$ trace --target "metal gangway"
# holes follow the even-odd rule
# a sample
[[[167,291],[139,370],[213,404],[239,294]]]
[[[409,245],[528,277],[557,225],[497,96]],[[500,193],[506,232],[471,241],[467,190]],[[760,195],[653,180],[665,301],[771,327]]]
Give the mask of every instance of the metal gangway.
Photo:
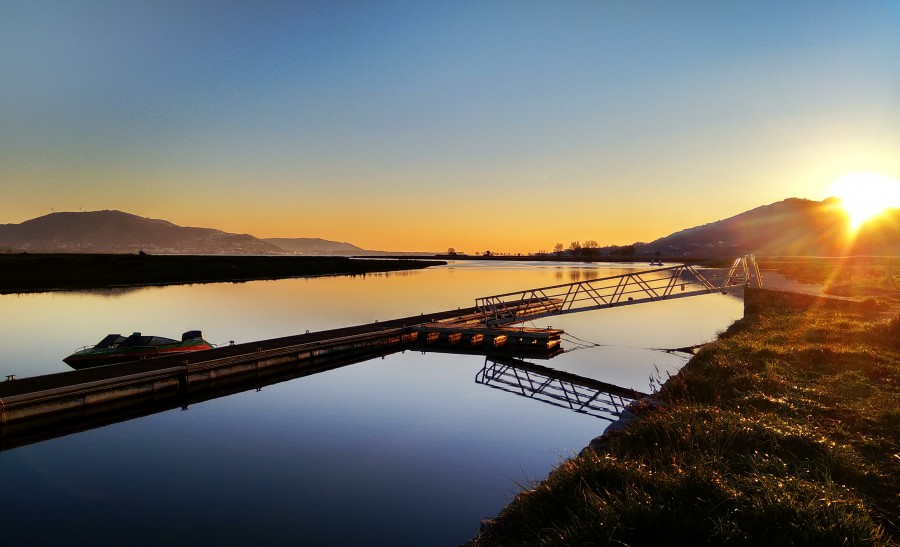
[[[550,316],[663,300],[696,296],[746,287],[762,288],[762,280],[754,255],[747,255],[734,260],[730,268],[707,269],[703,270],[684,264],[635,272],[619,275],[477,298],[476,309],[482,314],[484,324],[491,326],[509,324]]]

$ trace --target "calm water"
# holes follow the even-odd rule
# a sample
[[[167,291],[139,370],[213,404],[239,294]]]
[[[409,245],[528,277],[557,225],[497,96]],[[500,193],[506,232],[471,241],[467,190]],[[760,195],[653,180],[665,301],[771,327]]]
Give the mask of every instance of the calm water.
[[[475,383],[485,358],[409,351],[311,376],[0,453],[0,521],[4,543],[176,543],[352,545],[457,545],[475,534],[480,519],[493,516],[511,499],[520,484],[541,479],[563,458],[574,455],[607,427],[609,421]],[[411,273],[182,286],[114,291],[0,296],[0,374],[20,377],[68,370],[60,358],[110,332],[141,332],[177,338],[185,330],[202,329],[211,343],[243,342],[473,305],[476,297],[633,271],[626,265],[462,262]],[[731,296],[713,295],[535,320],[534,326],[562,327],[572,337],[563,345],[569,352],[539,364],[647,392],[652,379],[676,372],[686,359],[657,350],[707,342],[742,314],[742,302]]]

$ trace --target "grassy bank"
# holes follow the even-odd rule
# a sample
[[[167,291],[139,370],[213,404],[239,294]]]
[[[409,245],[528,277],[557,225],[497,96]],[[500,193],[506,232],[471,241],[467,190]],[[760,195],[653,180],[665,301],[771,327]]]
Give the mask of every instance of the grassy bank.
[[[562,463],[547,480],[528,486],[472,541],[472,545],[887,545],[900,536],[900,317],[878,321],[850,310],[816,306],[806,309],[771,309],[736,323],[715,342],[702,349],[658,394],[658,402],[636,407],[637,418],[624,429],[609,434],[578,457]]]
[[[441,261],[368,259],[358,260],[342,257],[270,256],[203,256],[127,254],[94,255],[86,254],[0,254],[0,293],[31,292],[55,290],[92,289],[122,286],[179,284],[188,283],[234,281],[329,275],[348,275],[418,269],[446,263]]]

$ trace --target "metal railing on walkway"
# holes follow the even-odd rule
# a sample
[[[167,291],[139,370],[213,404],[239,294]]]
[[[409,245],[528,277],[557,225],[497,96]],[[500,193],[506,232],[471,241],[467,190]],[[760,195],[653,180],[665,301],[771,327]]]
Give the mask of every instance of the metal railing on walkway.
[[[735,260],[727,274],[721,278],[716,275],[706,276],[692,266],[682,265],[653,269],[596,279],[556,285],[484,297],[476,299],[476,308],[482,315],[486,325],[509,324],[544,317],[660,300],[695,296],[750,285],[761,287],[761,279],[755,257],[749,255]]]

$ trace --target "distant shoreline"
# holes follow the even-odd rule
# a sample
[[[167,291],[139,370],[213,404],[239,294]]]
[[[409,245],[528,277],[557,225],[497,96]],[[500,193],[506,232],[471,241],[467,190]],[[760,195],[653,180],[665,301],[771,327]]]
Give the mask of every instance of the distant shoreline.
[[[736,257],[708,257],[697,258],[683,257],[668,257],[634,256],[616,257],[604,256],[538,255],[461,255],[435,254],[433,255],[415,255],[419,259],[449,261],[510,261],[543,262],[582,263],[617,263],[649,265],[650,261],[661,260],[666,265],[686,264],[691,265],[708,265],[714,267],[727,267]],[[378,258],[401,259],[403,255],[385,255]],[[353,258],[365,258],[365,255],[353,255]]]
[[[447,264],[443,260],[401,259],[353,259],[346,257],[156,255],[142,254],[22,254],[0,254],[0,294],[115,288],[120,287],[244,281],[334,275],[356,275],[418,269]]]

